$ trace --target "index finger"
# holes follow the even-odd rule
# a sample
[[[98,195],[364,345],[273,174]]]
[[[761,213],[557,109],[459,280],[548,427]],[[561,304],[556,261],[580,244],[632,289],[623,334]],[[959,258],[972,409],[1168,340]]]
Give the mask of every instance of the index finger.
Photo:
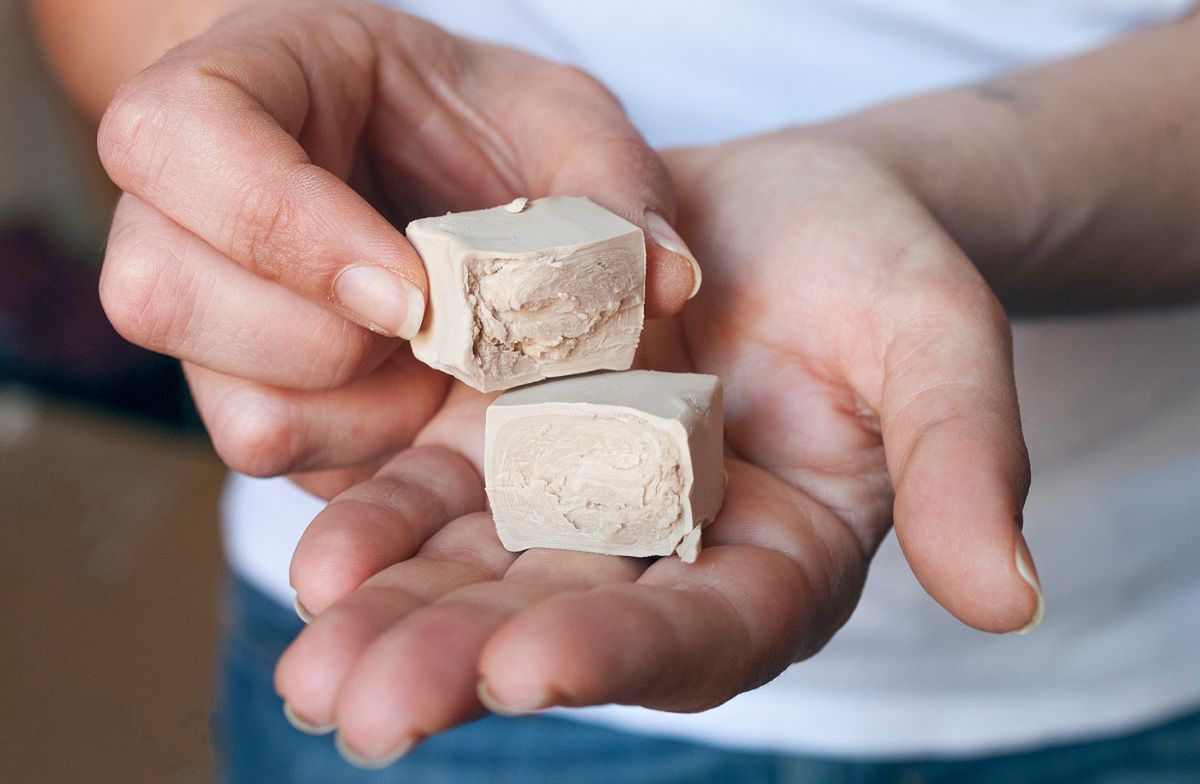
[[[401,233],[338,176],[348,174],[370,104],[372,85],[369,62],[358,64],[344,52],[354,44],[332,49],[306,46],[304,63],[294,54],[301,46],[287,40],[289,29],[273,34],[257,19],[244,15],[191,42],[128,82],[119,92],[101,124],[98,145],[104,167],[119,187],[144,199],[217,250],[262,277],[273,280],[377,332],[402,337],[414,335],[423,320],[426,282],[420,258]]]

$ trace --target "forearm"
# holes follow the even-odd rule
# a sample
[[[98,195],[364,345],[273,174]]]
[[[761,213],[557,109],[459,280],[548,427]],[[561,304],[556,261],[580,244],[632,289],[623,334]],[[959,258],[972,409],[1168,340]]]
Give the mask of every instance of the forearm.
[[[222,15],[245,0],[87,0],[29,0],[30,15],[47,60],[72,99],[93,120],[98,120],[119,85],[179,43],[203,31]]]
[[[833,124],[837,130],[879,150],[963,246],[1004,301],[1018,311],[1129,306],[1200,299],[1200,61],[1200,18],[1194,15],[1175,24],[1140,31],[1098,51],[1014,74],[984,85],[927,96],[885,106]]]

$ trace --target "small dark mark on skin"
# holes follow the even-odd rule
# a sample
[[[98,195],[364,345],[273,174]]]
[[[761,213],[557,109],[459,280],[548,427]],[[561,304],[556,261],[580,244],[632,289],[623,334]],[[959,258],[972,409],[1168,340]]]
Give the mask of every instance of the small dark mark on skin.
[[[1016,107],[1021,103],[1021,97],[1016,90],[997,83],[983,83],[975,87],[976,96],[984,100],[1000,103]]]

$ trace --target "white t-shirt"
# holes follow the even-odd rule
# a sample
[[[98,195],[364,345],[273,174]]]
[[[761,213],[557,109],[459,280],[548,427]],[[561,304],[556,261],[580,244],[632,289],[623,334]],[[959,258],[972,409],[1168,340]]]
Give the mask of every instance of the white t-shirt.
[[[677,715],[616,706],[572,711],[571,715],[635,729],[735,746],[870,757],[981,753],[1122,732],[1200,705],[1200,429],[1200,307],[1102,317],[1049,319],[1015,325],[1017,379],[1035,479],[1026,510],[1026,532],[1039,566],[1049,607],[1045,624],[1032,636],[993,636],[969,630],[924,596],[890,536],[876,557],[857,613],[825,650],[761,688],[701,715]],[[1178,16],[1190,0],[848,0],[689,2],[518,0],[415,0],[398,4],[466,34],[505,42],[584,67],[613,88],[652,145],[703,144],[790,124],[821,120],[905,95],[943,88],[1098,46],[1132,27]],[[285,481],[233,477],[224,505],[229,560],[240,575],[290,605],[287,568],[292,546],[321,504]]]

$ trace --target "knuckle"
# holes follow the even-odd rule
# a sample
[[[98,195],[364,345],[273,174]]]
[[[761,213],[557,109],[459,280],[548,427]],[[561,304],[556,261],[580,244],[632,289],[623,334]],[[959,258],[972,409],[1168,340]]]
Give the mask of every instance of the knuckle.
[[[152,177],[154,170],[159,163],[164,142],[173,134],[176,123],[156,79],[147,72],[125,83],[118,91],[102,119],[97,138],[97,147],[101,162],[109,175],[117,185],[128,191],[140,191]]]
[[[649,178],[656,179],[662,174],[661,166],[642,140],[631,131],[626,134],[625,129],[618,129],[611,133],[593,138],[590,144],[579,147],[573,155],[572,167],[577,171],[606,176],[610,180],[617,177],[632,184]]]
[[[178,259],[172,251],[153,240],[132,236],[133,231],[116,231],[110,240],[101,276],[99,292],[102,306],[113,325],[122,336],[134,343],[152,350],[169,352],[176,347],[183,326],[188,320],[190,300],[180,283]]]
[[[290,472],[299,458],[294,428],[287,413],[286,404],[265,391],[246,390],[225,397],[220,401],[221,409],[210,431],[214,448],[225,463],[234,470],[254,477],[272,477]]]
[[[594,137],[566,148],[550,170],[549,188],[553,191],[578,192],[585,183],[585,189],[603,189],[594,198],[632,222],[639,222],[646,208],[663,210],[665,202],[670,201],[670,190],[665,167],[645,146],[641,139],[632,134],[615,133],[601,137]],[[601,196],[604,192],[612,195],[607,200]]]
[[[660,208],[672,190],[665,163],[652,150],[629,120],[620,104],[605,86],[589,74],[573,66],[558,66],[551,80],[557,98],[556,105],[578,107],[580,120],[567,124],[570,131],[561,138],[569,142],[555,145],[547,171],[552,187],[577,189],[579,185],[601,185],[620,193],[628,202]],[[634,217],[640,217],[641,207],[630,207]]]
[[[309,252],[307,243],[291,241],[303,232],[303,206],[318,186],[313,165],[298,162],[276,185],[267,188],[258,182],[246,183],[234,209],[221,233],[225,236],[232,255],[258,276],[270,280],[279,280],[285,274],[285,265],[303,264]]]
[[[961,330],[965,328],[990,337],[1010,333],[1006,311],[986,283],[974,270],[952,269],[941,269],[927,276],[911,289],[904,306],[915,322],[925,324],[930,330]]]
[[[615,93],[599,79],[589,72],[578,66],[567,64],[554,64],[547,74],[550,86],[563,90],[572,95],[590,94],[619,108],[620,103]]]
[[[1011,335],[1006,313],[999,301],[982,280],[970,280],[960,285],[945,287],[939,295],[945,315],[952,325],[975,332],[983,339],[989,341],[999,340],[1008,341]]]

